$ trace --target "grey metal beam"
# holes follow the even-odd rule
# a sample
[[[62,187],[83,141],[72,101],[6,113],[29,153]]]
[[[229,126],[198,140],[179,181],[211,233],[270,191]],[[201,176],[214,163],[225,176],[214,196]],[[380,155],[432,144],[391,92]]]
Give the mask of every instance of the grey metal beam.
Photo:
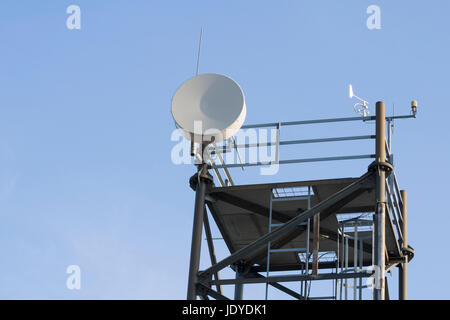
[[[224,166],[223,171],[230,185],[234,185],[234,182],[227,168],[225,167]],[[226,164],[221,154],[221,152],[217,152],[214,154],[216,154],[218,159],[221,164],[222,165]],[[214,142],[214,146],[217,148],[216,144]]]
[[[369,220],[363,219],[361,220],[357,223],[359,227],[373,226],[373,220]],[[354,227],[356,224],[356,219],[359,219],[357,218],[353,219],[351,219],[344,221],[340,221],[340,223],[345,225],[345,227]]]
[[[279,125],[283,126],[300,125],[310,124],[325,123],[337,122],[356,121],[372,121],[377,119],[374,115],[369,117],[357,117],[335,118],[321,119],[313,120],[295,121],[285,122],[269,123],[249,125],[245,125],[241,127],[242,129],[255,128],[271,127],[275,127]],[[402,115],[396,116],[386,117],[386,121],[390,121],[394,119],[398,119],[415,118],[415,115]]]
[[[394,195],[390,192],[393,191],[386,182],[387,196],[388,204],[389,204],[388,208],[391,208],[390,212],[391,212],[394,219],[395,225],[396,225],[399,237],[399,240],[402,241],[403,235],[400,224],[402,220],[401,218],[397,219],[397,212],[400,216],[402,214],[397,202],[394,206],[394,201],[392,200],[393,196]]]
[[[308,300],[334,300],[335,298],[335,296],[324,296],[320,297],[308,297]]]
[[[212,183],[211,178],[208,173],[208,169],[206,164],[201,164],[198,168],[197,176],[194,175],[191,179],[195,179],[196,185],[196,190],[194,214],[191,248],[188,283],[187,296],[187,300],[196,300],[196,284],[198,281],[198,273],[200,261],[200,257],[202,237],[202,229],[205,212],[205,195],[207,183]]]
[[[382,166],[386,162],[385,135],[385,103],[380,101],[376,103],[376,161],[378,165],[376,167],[376,200],[377,208],[374,216],[375,220],[375,264],[378,269],[377,279],[375,283],[379,285],[374,289],[374,296],[375,300],[385,300],[385,222],[386,200],[385,188],[386,184],[386,174]]]
[[[319,256],[318,258],[320,247],[320,213],[319,213],[313,217],[313,261],[312,272],[313,276],[318,274],[318,270]]]
[[[212,168],[219,182],[219,183],[222,187],[226,187],[225,183],[222,178],[218,169],[216,168]]]
[[[335,212],[338,213],[343,213],[341,214],[350,213],[348,214],[355,213],[363,213],[374,212],[374,210],[375,206],[373,205],[371,206],[359,206],[345,207]]]
[[[375,155],[371,154],[367,154],[365,155],[360,155],[342,156],[328,157],[310,158],[296,159],[284,160],[280,160],[277,162],[260,162],[250,163],[234,164],[216,165],[212,165],[212,168],[231,168],[240,167],[263,166],[268,165],[287,164],[300,163],[317,162],[332,161],[345,160],[366,159],[371,158],[375,158]]]
[[[400,207],[403,203],[403,201],[401,197],[401,191],[399,187],[395,172],[394,170],[391,174],[393,175],[393,179],[394,185],[396,191],[397,192],[392,194],[395,194],[400,195],[399,200],[398,198],[399,202]]]
[[[241,191],[252,190],[258,190],[282,188],[301,187],[305,187],[312,186],[314,190],[315,186],[326,186],[332,184],[340,184],[338,185],[346,184],[350,184],[354,182],[360,178],[347,178],[327,179],[300,181],[281,182],[257,184],[245,185],[233,186],[224,188],[220,187],[215,187],[210,190],[215,191],[220,191],[237,190]],[[317,190],[316,190],[314,195],[317,195]],[[324,199],[320,199],[321,202]]]
[[[338,202],[359,190],[372,178],[372,173],[368,172],[362,176],[356,181],[308,210],[291,219],[281,227],[274,230],[245,247],[235,252],[215,265],[199,273],[199,277],[206,277],[238,261],[248,257],[250,253],[253,254],[266,246],[269,241],[275,241],[281,238],[293,230],[297,228],[298,224],[312,217],[319,212],[323,212],[334,205]]]
[[[311,139],[293,140],[289,140],[281,141],[277,144],[276,142],[258,143],[253,143],[241,144],[234,146],[237,148],[243,148],[262,147],[266,147],[274,145],[283,145],[304,144],[317,143],[330,142],[345,141],[362,140],[375,139],[375,135],[364,135],[362,136],[353,136],[341,137],[325,138]],[[232,150],[225,145],[220,147],[216,147],[221,149],[220,153],[226,153]],[[218,152],[212,151],[212,155]]]
[[[387,219],[385,219],[385,247],[387,252],[400,258],[402,254],[398,239],[395,232],[393,223],[392,221],[389,208],[386,205],[385,212]]]
[[[236,283],[235,285],[234,300],[242,300],[243,298],[243,290],[244,288],[242,283]],[[238,263],[235,268],[236,280],[238,280],[242,278],[243,277],[244,265]]]
[[[347,273],[336,273],[318,274],[317,276],[311,275],[282,275],[266,277],[256,277],[252,278],[248,277],[239,279],[231,279],[211,280],[209,283],[212,285],[216,284],[227,285],[235,285],[236,283],[253,284],[261,283],[290,282],[317,280],[323,280],[346,279],[350,279],[364,277],[362,278],[369,277],[373,274],[373,272],[361,271],[363,272]]]
[[[203,220],[204,224],[205,233],[207,241],[209,254],[210,256],[211,264],[213,265],[217,263],[212,236],[209,222],[208,215],[205,207],[204,222]],[[222,294],[222,290],[220,286],[221,285],[217,285],[217,289],[218,293]],[[215,279],[220,279],[219,274],[217,271],[214,275]]]
[[[305,267],[305,263],[299,263],[301,264],[296,263],[298,264],[275,265],[270,266],[270,272],[279,271],[300,271]],[[335,262],[331,262],[319,262],[319,269],[330,269],[334,267]],[[266,266],[257,265],[253,265],[250,270],[253,271],[258,272],[262,272],[266,271]],[[312,262],[310,262],[308,266],[310,270],[312,267]]]
[[[244,129],[253,128],[274,127],[280,124],[282,126],[300,125],[311,124],[324,123],[335,122],[356,121],[360,121],[364,119],[361,117],[348,117],[346,118],[339,118],[319,119],[315,120],[293,121],[288,122],[270,123],[259,124],[249,125],[245,125],[240,128]]]
[[[389,292],[388,287],[388,281],[386,276],[385,279],[385,300],[390,300]]]
[[[299,263],[301,264],[294,264],[278,265],[270,266],[270,272],[277,271],[301,271],[303,267],[304,269],[305,264],[303,263]],[[336,261],[334,259],[333,261],[319,262],[319,269],[322,270],[327,269],[331,269],[335,268]],[[266,266],[265,266],[256,265],[252,266],[250,270],[252,271],[259,272],[265,272],[266,270]],[[366,263],[362,266],[370,266],[373,264],[368,261],[366,261]],[[310,262],[308,266],[310,270],[312,267],[312,262]]]
[[[300,300],[304,300],[304,297],[296,292],[278,283],[274,282],[271,282],[268,284],[279,290],[295,298]],[[263,276],[256,272],[251,272],[250,270],[245,276],[245,278],[261,278],[265,279],[267,278]]]
[[[208,295],[212,297],[217,300],[230,300],[230,299],[219,293],[207,286],[201,283],[197,283],[196,286],[196,294],[201,296]]]
[[[399,300],[407,300],[408,298],[408,257],[406,254],[404,257],[404,261],[399,269]],[[408,240],[407,217],[407,193],[405,190],[401,190],[401,197],[403,202],[402,205],[402,215],[403,217],[401,225],[402,228],[403,238],[402,248],[408,248]]]

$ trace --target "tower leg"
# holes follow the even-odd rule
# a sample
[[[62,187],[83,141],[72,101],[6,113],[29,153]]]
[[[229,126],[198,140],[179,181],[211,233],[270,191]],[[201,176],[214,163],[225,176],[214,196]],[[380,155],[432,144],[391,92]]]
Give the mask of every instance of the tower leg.
[[[196,192],[192,238],[191,247],[190,262],[188,283],[187,298],[189,300],[196,300],[196,291],[197,275],[199,270],[200,256],[201,251],[202,229],[205,211],[205,192],[207,183],[211,183],[210,177],[207,171],[207,164],[203,164],[199,166],[198,173],[191,178],[190,182],[192,187],[195,187]]]
[[[385,300],[385,214],[386,196],[385,192],[386,174],[382,165],[386,162],[385,135],[385,106],[384,102],[376,102],[376,164],[376,200],[375,225],[375,261],[376,273],[374,297],[375,300]]]
[[[234,299],[237,300],[243,300],[243,286],[245,286],[241,283],[237,283],[235,284],[235,288]],[[243,269],[243,265],[239,263],[236,266],[236,280],[238,280],[242,278]]]
[[[408,300],[408,269],[407,271],[408,263],[408,257],[406,254],[404,262],[401,265],[399,269],[399,300]],[[402,247],[407,249],[408,245],[407,219],[407,193],[405,190],[401,190],[401,195],[403,202],[403,204],[401,208],[402,212],[402,228],[403,242]]]

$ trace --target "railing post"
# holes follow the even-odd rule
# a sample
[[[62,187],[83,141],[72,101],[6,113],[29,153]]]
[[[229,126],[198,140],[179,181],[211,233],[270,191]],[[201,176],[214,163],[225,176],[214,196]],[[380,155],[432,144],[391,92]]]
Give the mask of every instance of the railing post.
[[[405,255],[404,260],[399,269],[399,300],[408,300],[408,275],[407,271],[408,261],[408,257],[409,256]],[[401,204],[402,218],[402,223],[401,223],[403,238],[402,249],[408,247],[408,243],[407,220],[407,193],[405,190],[401,190],[402,206]]]

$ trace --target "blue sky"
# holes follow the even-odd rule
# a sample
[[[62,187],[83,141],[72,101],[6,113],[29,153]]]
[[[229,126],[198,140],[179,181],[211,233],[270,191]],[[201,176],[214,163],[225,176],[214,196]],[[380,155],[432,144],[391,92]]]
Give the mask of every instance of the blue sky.
[[[54,1],[23,1],[3,0],[0,4],[0,250],[0,298],[63,299],[94,298],[185,299],[194,195],[187,184],[194,166],[172,164],[170,153],[175,144],[169,139],[174,127],[170,112],[170,100],[177,87],[194,74],[200,26],[204,28],[200,72],[222,73],[235,79],[245,91],[247,110],[246,124],[254,123],[354,116],[351,102],[348,98],[348,84],[352,83],[357,94],[370,102],[373,114],[375,101],[385,100],[389,115],[393,103],[397,114],[408,114],[411,99],[419,100],[418,119],[396,122],[393,143],[400,186],[409,191],[409,239],[417,254],[410,265],[410,299],[450,298],[441,269],[450,262],[444,246],[450,220],[445,203],[449,173],[448,122],[450,110],[447,98],[450,50],[448,16],[450,5],[448,1],[254,1]],[[232,171],[237,183],[304,180],[317,178],[359,176],[365,172],[369,160],[352,162],[309,164],[282,167],[276,176],[262,177],[254,170]],[[291,133],[299,137],[328,137],[338,133],[374,132],[373,125],[360,123],[340,127],[324,126]],[[325,149],[300,149],[301,156],[323,153],[330,155],[372,153],[373,145],[331,145]],[[82,274],[82,287],[79,291],[66,289],[66,267],[72,264],[80,265]],[[368,30],[366,8],[373,3],[381,7],[381,30]],[[68,30],[66,9],[71,3],[81,7],[81,30]],[[250,286],[246,291],[249,297],[261,297]],[[226,253],[218,243],[218,256]]]

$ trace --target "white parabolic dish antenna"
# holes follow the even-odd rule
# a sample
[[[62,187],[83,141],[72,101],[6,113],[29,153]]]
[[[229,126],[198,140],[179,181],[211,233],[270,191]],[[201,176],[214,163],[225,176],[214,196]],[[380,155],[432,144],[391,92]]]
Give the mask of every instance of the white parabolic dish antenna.
[[[200,74],[185,81],[177,90],[172,99],[171,111],[177,126],[183,131],[183,135],[188,139],[195,142],[219,142],[227,139],[234,135],[241,127],[245,119],[246,113],[246,106],[243,91],[237,83],[228,77],[218,74]]]

